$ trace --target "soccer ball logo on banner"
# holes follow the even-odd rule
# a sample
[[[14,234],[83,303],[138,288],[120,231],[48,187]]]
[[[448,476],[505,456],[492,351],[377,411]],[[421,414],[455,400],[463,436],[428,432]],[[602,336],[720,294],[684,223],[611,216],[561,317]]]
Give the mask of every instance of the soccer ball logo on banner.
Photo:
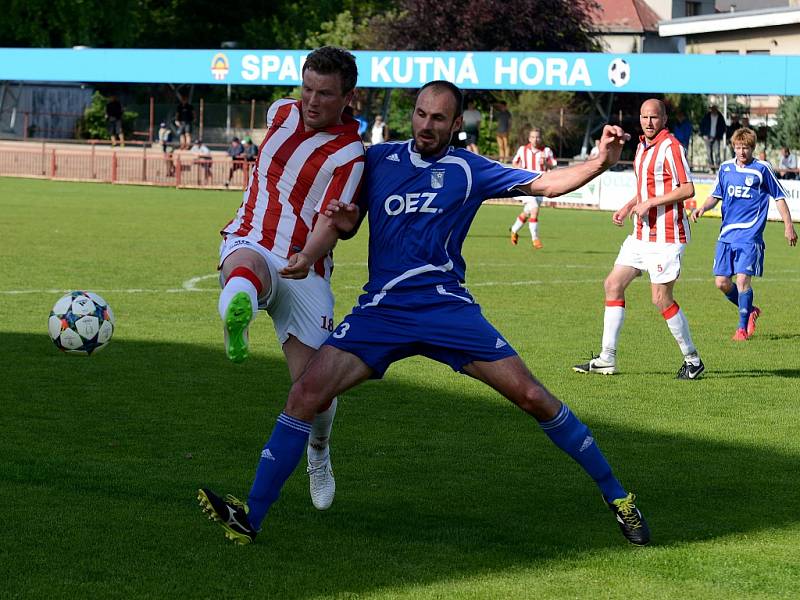
[[[630,80],[630,66],[628,62],[621,58],[615,58],[610,62],[608,69],[608,77],[611,84],[616,87],[622,87],[628,84]]]

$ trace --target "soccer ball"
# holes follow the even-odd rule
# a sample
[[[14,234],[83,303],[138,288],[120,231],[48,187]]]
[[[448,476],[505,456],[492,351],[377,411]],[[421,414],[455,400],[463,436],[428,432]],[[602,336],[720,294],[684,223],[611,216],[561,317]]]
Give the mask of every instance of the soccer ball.
[[[608,69],[608,77],[611,84],[616,87],[622,87],[629,83],[630,77],[630,66],[627,61],[621,58],[615,58],[610,62]]]
[[[84,291],[73,291],[59,299],[55,304],[50,314],[48,325],[49,334],[57,348],[67,353],[87,355],[104,347],[111,339],[115,324],[113,312],[107,302],[95,293]]]

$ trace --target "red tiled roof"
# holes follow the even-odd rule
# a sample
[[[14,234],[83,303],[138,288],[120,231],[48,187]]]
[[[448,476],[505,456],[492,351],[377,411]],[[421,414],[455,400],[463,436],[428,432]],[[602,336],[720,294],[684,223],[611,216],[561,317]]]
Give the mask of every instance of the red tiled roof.
[[[600,7],[592,16],[592,21],[596,30],[611,32],[626,32],[639,33],[658,30],[657,23],[662,19],[642,0],[595,0]]]

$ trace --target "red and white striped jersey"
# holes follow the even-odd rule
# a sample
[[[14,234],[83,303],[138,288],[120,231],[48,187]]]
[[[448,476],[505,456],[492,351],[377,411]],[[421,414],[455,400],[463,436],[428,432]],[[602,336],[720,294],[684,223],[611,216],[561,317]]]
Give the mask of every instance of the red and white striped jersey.
[[[234,234],[258,243],[279,256],[286,258],[302,250],[321,210],[333,199],[348,203],[355,199],[361,184],[364,167],[364,149],[358,131],[358,122],[348,115],[342,115],[343,124],[319,130],[306,131],[303,123],[300,100],[282,99],[272,104],[267,113],[267,133],[259,149],[259,154],[241,205],[234,218],[221,231],[222,235]],[[314,269],[321,277],[329,278],[333,267],[332,254],[315,263]]]
[[[679,186],[692,181],[690,169],[686,159],[683,146],[668,130],[662,129],[648,146],[645,138],[641,135],[634,162],[634,166],[637,183],[637,203],[666,194]],[[690,238],[690,228],[683,201],[650,208],[646,217],[641,219],[634,215],[634,234],[637,239],[646,241],[664,243],[687,243]]]
[[[527,170],[537,172],[544,172],[549,168],[555,167],[557,164],[553,151],[548,147],[538,148],[529,143],[523,146],[520,146],[515,155],[512,162],[513,166]]]

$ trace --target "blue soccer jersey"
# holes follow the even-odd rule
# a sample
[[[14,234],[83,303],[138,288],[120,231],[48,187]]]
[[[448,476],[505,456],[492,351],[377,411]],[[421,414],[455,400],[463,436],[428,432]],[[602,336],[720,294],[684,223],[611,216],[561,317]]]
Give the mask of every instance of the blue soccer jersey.
[[[451,148],[438,159],[428,160],[413,150],[413,141],[404,142],[378,144],[367,149],[365,174],[360,204],[362,210],[367,210],[370,230],[369,253],[369,280],[363,289],[369,294],[379,294],[400,289],[463,282],[465,277],[465,264],[461,254],[462,246],[470,226],[484,199],[519,195],[515,187],[532,181],[542,174],[505,166],[463,149]]]
[[[745,166],[738,166],[735,159],[722,162],[711,196],[722,199],[722,221],[719,241],[734,244],[763,244],[763,233],[767,219],[770,199],[785,199],[786,195],[768,162],[755,160]]]

